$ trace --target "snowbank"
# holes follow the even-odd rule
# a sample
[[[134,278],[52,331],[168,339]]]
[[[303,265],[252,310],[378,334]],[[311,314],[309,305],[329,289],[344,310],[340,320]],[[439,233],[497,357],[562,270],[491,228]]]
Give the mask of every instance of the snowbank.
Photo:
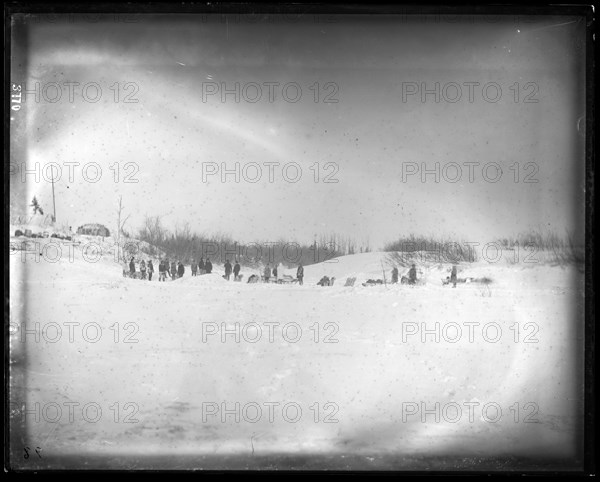
[[[395,285],[363,287],[360,281],[381,276],[382,261],[389,281],[391,266],[385,266],[386,253],[364,253],[305,267],[305,285],[247,284],[247,270],[242,283],[223,280],[221,265],[212,274],[192,277],[188,265],[184,279],[160,283],[157,272],[152,282],[123,278],[120,267],[109,255],[91,263],[77,250],[72,260],[64,257],[53,263],[11,253],[11,355],[14,366],[26,366],[25,384],[12,383],[11,401],[32,404],[96,403],[104,410],[101,420],[91,424],[79,416],[69,422],[67,409],[58,423],[27,418],[28,438],[44,445],[44,464],[51,464],[53,456],[74,452],[88,454],[271,454],[275,453],[398,454],[453,454],[483,457],[497,456],[574,457],[578,450],[575,436],[581,431],[582,301],[582,276],[574,267],[523,266],[478,263],[460,266],[459,276],[491,277],[491,285],[461,284],[456,289],[440,284],[450,266],[438,265],[420,266],[422,286]],[[85,341],[82,328],[96,322],[103,336],[96,342]],[[337,277],[334,287],[315,286],[322,275]],[[41,324],[39,340],[30,334],[21,339],[24,328],[35,331],[36,322]],[[73,342],[68,342],[66,322],[76,322]],[[348,276],[358,277],[354,288],[342,287]],[[63,336],[56,342],[52,324],[63,327]],[[115,423],[115,402],[122,409]],[[295,267],[284,272],[295,276]]]

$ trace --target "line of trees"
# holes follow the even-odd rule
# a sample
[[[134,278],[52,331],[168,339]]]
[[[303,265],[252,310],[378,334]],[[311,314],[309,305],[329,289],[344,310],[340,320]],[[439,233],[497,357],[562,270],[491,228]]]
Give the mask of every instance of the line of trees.
[[[247,266],[257,266],[269,263],[282,263],[287,266],[301,263],[305,265],[313,264],[344,255],[370,251],[368,240],[360,243],[351,238],[335,234],[327,235],[322,235],[311,244],[299,243],[292,240],[283,239],[245,243],[238,242],[228,235],[222,233],[210,234],[200,234],[193,232],[189,223],[177,227],[171,232],[164,227],[160,216],[146,216],[137,236],[139,240],[144,241],[165,253],[171,259],[175,258],[187,264],[193,259],[209,257],[212,261],[223,262],[227,259],[231,261],[239,260],[240,264]]]
[[[475,248],[476,243],[458,240],[410,234],[400,237],[396,240],[385,244],[383,250],[389,253],[387,259],[392,263],[404,266],[416,260],[426,260],[436,262],[474,262],[479,260],[481,247],[485,242],[478,243],[479,249]],[[536,229],[514,236],[504,237],[490,242],[495,248],[511,250],[521,249],[524,255],[530,254],[541,261],[559,264],[574,263],[583,265],[585,258],[585,248],[582,243],[577,243],[573,234],[567,231],[565,235],[561,236],[554,232],[544,231],[540,229]]]
[[[585,261],[585,247],[582,241],[577,241],[574,233],[567,230],[563,236],[551,231],[546,231],[539,228],[510,237],[505,237],[495,241],[505,248],[512,248],[519,246],[526,249],[538,251],[544,254],[544,259],[550,263],[561,264],[573,263],[583,265]]]
[[[478,253],[468,243],[447,238],[411,234],[399,237],[397,240],[384,244],[383,251],[388,252],[387,260],[389,265],[407,266],[414,262],[422,262],[424,261],[442,263],[440,262],[474,262],[478,260]]]

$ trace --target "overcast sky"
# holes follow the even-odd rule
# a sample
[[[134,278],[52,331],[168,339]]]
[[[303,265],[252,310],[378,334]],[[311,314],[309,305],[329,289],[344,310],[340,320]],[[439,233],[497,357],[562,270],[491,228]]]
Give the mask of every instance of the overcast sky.
[[[26,59],[13,58],[13,67],[24,66],[22,84],[46,86],[53,81],[63,87],[61,99],[52,103],[57,91],[50,85],[37,104],[32,94],[13,117],[12,163],[19,163],[79,162],[71,184],[65,167],[56,187],[58,221],[75,226],[96,221],[114,228],[117,197],[122,194],[132,229],[140,226],[145,215],[162,215],[169,229],[188,221],[193,231],[226,233],[241,241],[292,239],[309,242],[317,234],[333,232],[369,240],[375,249],[405,233],[428,234],[482,242],[536,228],[583,233],[584,138],[579,131],[585,111],[585,66],[581,43],[585,26],[575,18],[556,17],[527,22],[510,17],[501,21],[406,21],[406,17],[341,16],[327,22],[256,19],[252,21],[184,15],[175,17],[138,16],[135,22],[45,21],[27,20]],[[51,206],[51,186],[46,182],[22,184],[18,172],[11,179],[11,202],[29,201],[34,193],[47,209]],[[214,175],[202,180],[203,163],[239,165],[249,177],[257,174],[247,163],[262,165],[262,178],[255,183]],[[419,174],[403,179],[407,169],[453,162],[462,166],[462,178],[454,183],[428,175],[424,184]],[[85,182],[79,167],[96,161],[103,169],[99,183]],[[436,102],[433,94],[403,96],[403,90],[424,84],[431,90],[439,82],[442,97]],[[81,86],[95,81],[103,91],[96,104],[83,99]],[[223,83],[231,90],[240,83],[240,99],[202,93]],[[495,162],[504,170],[498,183],[486,182],[481,168]],[[285,181],[281,168],[287,163],[297,163],[303,171],[297,183]],[[298,94],[292,86],[282,95],[282,85],[294,82],[303,89],[297,102],[289,101]],[[266,162],[278,162],[271,184]],[[66,82],[78,82],[71,102]],[[262,98],[251,103],[257,92],[252,82],[262,86]],[[478,162],[470,183],[467,162]],[[500,96],[493,85],[484,93],[481,86],[494,82],[502,88]],[[120,182],[114,181],[114,163],[120,164]],[[314,163],[319,163],[319,183],[314,180]],[[462,97],[454,103],[457,92],[452,81],[461,87]],[[458,172],[449,166],[444,172],[453,179]],[[273,82],[274,101],[269,100],[268,83]],[[484,173],[493,178],[498,174],[492,166]],[[135,163],[139,170],[124,169],[127,162]],[[339,183],[323,183],[327,173]],[[124,183],[127,173],[139,183]],[[95,97],[95,88],[87,89],[88,99]],[[115,82],[119,87],[119,100],[115,102]]]

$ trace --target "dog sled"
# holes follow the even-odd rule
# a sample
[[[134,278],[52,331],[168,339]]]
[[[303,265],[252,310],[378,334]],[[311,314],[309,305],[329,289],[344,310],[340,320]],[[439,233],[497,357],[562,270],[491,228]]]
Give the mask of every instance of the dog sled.
[[[298,283],[298,279],[297,279],[290,275],[284,275],[278,279],[277,282],[279,284],[293,284]]]
[[[486,285],[492,283],[492,280],[487,277],[480,278],[469,277],[465,278],[456,278],[456,284],[465,283],[482,284]],[[442,284],[445,285],[454,284],[454,283],[449,276],[442,280]]]
[[[372,286],[383,285],[384,283],[384,281],[380,279],[369,279],[364,283],[361,285],[366,287],[368,286]]]

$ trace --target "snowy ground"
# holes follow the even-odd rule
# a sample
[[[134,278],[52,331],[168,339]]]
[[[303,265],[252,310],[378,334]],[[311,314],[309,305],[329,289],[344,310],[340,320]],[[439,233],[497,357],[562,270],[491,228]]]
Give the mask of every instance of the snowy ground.
[[[378,460],[409,460],[413,457],[460,457],[470,460],[531,459],[536,467],[573,468],[580,462],[583,395],[583,275],[574,267],[480,262],[460,267],[459,277],[490,277],[492,285],[462,284],[455,289],[441,284],[450,266],[431,263],[420,266],[423,284],[416,287],[401,285],[362,287],[366,278],[380,278],[385,253],[365,253],[305,267],[305,286],[225,282],[220,264],[212,275],[191,278],[188,266],[184,279],[164,283],[125,279],[110,255],[94,263],[84,261],[77,250],[71,262],[66,255],[54,263],[15,253],[10,258],[11,322],[11,378],[12,440],[16,467],[58,467],[62,456],[123,459],[159,455],[217,457],[210,468],[229,466],[220,456],[265,457],[328,455],[321,468],[344,468],[343,458],[363,461],[354,469],[373,468]],[[333,287],[315,286],[322,275],[337,277]],[[200,458],[186,459],[187,467],[205,468]],[[347,276],[357,276],[355,287],[342,287]],[[30,447],[31,459],[22,458],[21,444]],[[275,468],[289,468],[288,462],[273,463]],[[416,468],[410,462],[393,468]],[[388,469],[388,461],[374,467]],[[421,339],[424,328],[433,332]]]

